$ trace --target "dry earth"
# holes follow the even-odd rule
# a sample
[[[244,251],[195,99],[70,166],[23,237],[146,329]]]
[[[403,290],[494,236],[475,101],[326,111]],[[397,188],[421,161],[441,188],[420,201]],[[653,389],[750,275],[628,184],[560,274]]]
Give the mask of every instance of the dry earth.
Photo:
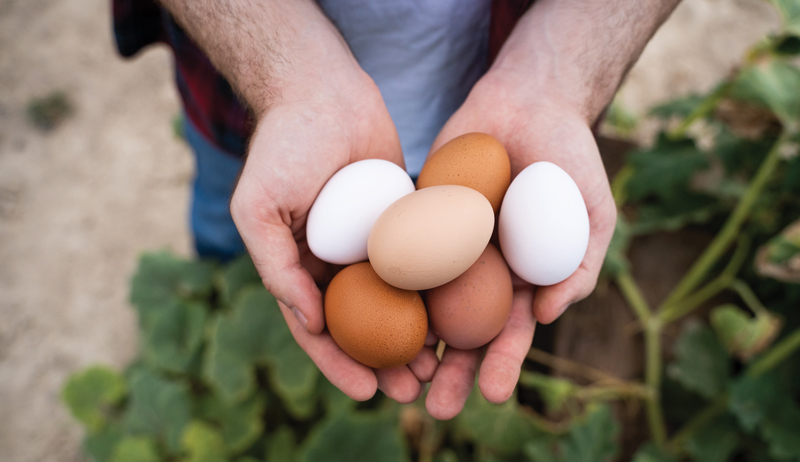
[[[69,372],[96,362],[122,367],[136,352],[136,321],[127,303],[128,282],[140,251],[167,247],[185,255],[190,251],[185,217],[193,162],[187,149],[172,135],[171,120],[180,108],[171,82],[171,59],[164,48],[151,49],[132,62],[122,62],[114,53],[108,0],[0,0],[0,459],[10,462],[85,460],[80,449],[81,432],[59,403],[59,391]],[[640,114],[657,101],[693,90],[704,90],[726,74],[750,44],[778,24],[771,7],[761,0],[686,0],[651,42],[623,89],[623,103]],[[36,131],[26,120],[25,109],[30,99],[57,90],[67,91],[75,101],[76,115],[51,132]]]

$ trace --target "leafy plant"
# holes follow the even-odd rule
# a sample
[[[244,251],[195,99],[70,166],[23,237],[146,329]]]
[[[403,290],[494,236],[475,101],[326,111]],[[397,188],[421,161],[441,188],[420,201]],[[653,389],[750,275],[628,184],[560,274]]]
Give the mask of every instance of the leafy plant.
[[[642,403],[650,435],[631,456],[634,462],[721,461],[800,461],[800,265],[800,155],[800,73],[795,60],[800,51],[800,0],[773,0],[785,27],[753,46],[735,72],[707,93],[676,99],[650,111],[663,128],[652,146],[632,152],[611,187],[621,213],[603,269],[603,277],[615,283],[635,315],[646,345],[643,380],[627,381],[533,348],[520,378],[518,394],[502,405],[490,404],[475,390],[458,418],[438,423],[425,414],[421,401],[403,407],[379,395],[364,403],[355,403],[330,384],[293,340],[272,296],[264,289],[252,263],[245,257],[223,267],[211,262],[182,260],[167,253],[144,254],[132,283],[131,300],[139,315],[141,346],[139,357],[122,374],[100,365],[74,374],[61,394],[76,419],[86,427],[85,451],[98,462],[169,461],[220,461],[243,462],[359,460],[605,462],[621,457],[620,426],[610,402]],[[650,307],[637,284],[627,257],[629,247],[642,235],[679,230],[691,226],[716,235],[672,291],[656,308]],[[614,107],[611,121],[622,135],[636,123],[621,107]],[[666,327],[678,322],[678,335],[668,352],[662,343]],[[582,382],[533,371],[536,364],[580,378]],[[700,311],[720,294],[726,302]]]

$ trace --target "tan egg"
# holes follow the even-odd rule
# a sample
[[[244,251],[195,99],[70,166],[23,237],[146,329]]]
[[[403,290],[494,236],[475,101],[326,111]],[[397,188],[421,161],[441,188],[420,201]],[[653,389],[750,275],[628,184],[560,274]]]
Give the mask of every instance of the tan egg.
[[[481,133],[469,133],[455,138],[442,146],[427,159],[418,177],[417,189],[438,185],[462,185],[479,191],[489,200],[495,213],[499,210],[502,200],[511,180],[510,160],[504,147],[499,141],[490,135]]]
[[[494,223],[494,214],[490,204],[482,194],[465,186],[448,185],[429,187],[406,195],[389,206],[376,221],[371,231],[368,242],[368,255],[374,269],[383,280],[396,287],[408,290],[425,290],[447,283],[462,274],[479,258],[492,234]]]
[[[428,327],[427,316],[424,304],[418,292],[399,289],[386,283],[377,275],[367,261],[349,266],[338,273],[327,287],[324,310],[327,327],[336,344],[352,358],[367,366],[374,368],[389,368],[405,365],[415,358],[424,345]]]
[[[447,345],[460,349],[472,349],[485,345],[498,335],[506,323],[511,309],[513,288],[510,272],[499,250],[490,243],[480,257],[466,272],[454,280],[442,286],[429,290],[426,295],[426,302],[431,328]]]

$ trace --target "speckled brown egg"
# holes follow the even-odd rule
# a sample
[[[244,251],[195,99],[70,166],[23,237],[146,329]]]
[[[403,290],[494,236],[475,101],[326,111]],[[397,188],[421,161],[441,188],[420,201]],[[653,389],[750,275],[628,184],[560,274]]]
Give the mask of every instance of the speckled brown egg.
[[[500,332],[506,323],[511,309],[513,288],[510,272],[499,250],[490,243],[476,262],[463,274],[454,280],[442,286],[429,290],[426,295],[426,302],[431,326],[434,331],[446,344],[459,349],[472,349],[487,344]]]
[[[442,146],[427,159],[422,169],[417,182],[418,189],[439,185],[459,185],[468,187],[479,191],[489,200],[495,213],[499,210],[502,200],[511,180],[510,160],[504,147],[499,141],[490,135],[482,133],[469,133],[455,138]]]
[[[415,358],[424,345],[428,326],[427,316],[424,304],[418,292],[399,289],[388,284],[377,275],[368,261],[349,266],[338,273],[328,286],[324,301],[325,318],[329,332],[339,347],[354,359],[367,366],[375,368],[389,368],[405,365]]]

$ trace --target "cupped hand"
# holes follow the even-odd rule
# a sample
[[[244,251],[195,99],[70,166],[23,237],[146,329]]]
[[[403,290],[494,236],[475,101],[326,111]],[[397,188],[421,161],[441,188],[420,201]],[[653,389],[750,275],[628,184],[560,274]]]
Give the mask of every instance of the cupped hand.
[[[387,370],[373,370],[353,360],[337,346],[325,328],[322,299],[318,284],[327,284],[338,269],[317,259],[310,251],[305,238],[305,226],[308,213],[318,193],[333,174],[350,163],[369,158],[386,159],[400,166],[404,165],[398,135],[377,88],[365,74],[356,73],[356,78],[336,88],[309,88],[306,97],[273,105],[258,121],[250,146],[246,163],[231,202],[232,216],[267,289],[278,299],[280,308],[295,339],[332,383],[353,399],[367,400],[379,389],[398,402],[411,402],[421,394],[421,382],[430,381],[438,362],[430,346],[426,347],[410,365]]]
[[[437,419],[450,419],[460,412],[472,388],[479,365],[479,387],[486,400],[497,403],[506,401],[512,394],[518,380],[522,364],[531,345],[536,322],[548,324],[560,316],[569,305],[588,296],[593,290],[615,226],[616,210],[605,171],[590,126],[592,122],[582,111],[559,99],[557,95],[531,91],[532,85],[496,71],[489,73],[477,83],[463,105],[445,125],[432,146],[431,153],[454,137],[471,132],[482,132],[494,136],[506,147],[511,161],[512,179],[524,168],[537,161],[549,161],[561,167],[574,179],[582,194],[589,214],[590,234],[587,251],[579,268],[568,279],[549,287],[535,287],[515,277],[514,294],[509,320],[498,336],[486,348],[466,351],[447,347],[433,378],[426,400],[428,412]]]

